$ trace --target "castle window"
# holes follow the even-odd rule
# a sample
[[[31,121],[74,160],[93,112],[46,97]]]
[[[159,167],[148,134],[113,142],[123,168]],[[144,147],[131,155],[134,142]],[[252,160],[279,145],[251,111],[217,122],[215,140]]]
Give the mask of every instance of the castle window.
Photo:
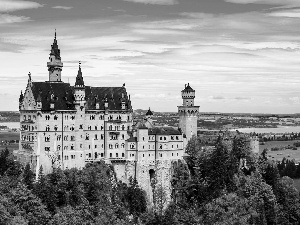
[[[116,157],[118,158],[118,153],[116,153]]]
[[[180,137],[176,136],[176,140],[179,140],[179,138]]]
[[[172,155],[173,157],[173,152]]]
[[[55,125],[54,130],[55,131],[59,130],[58,129],[57,125]]]
[[[71,141],[75,141],[75,136],[71,136]]]
[[[95,145],[95,150],[97,147],[97,145]]]
[[[95,151],[94,156],[95,160],[96,159],[98,155]]]
[[[28,120],[31,120],[31,115],[29,115],[28,118]]]
[[[178,152],[177,155],[178,157]]]
[[[166,137],[164,137],[164,140],[166,140]]]
[[[97,126],[95,126],[95,130],[97,130]]]
[[[50,142],[50,137],[45,137],[45,142]]]
[[[61,135],[58,135],[57,137],[57,141],[60,141],[61,139]]]
[[[122,157],[125,157],[124,154],[125,153],[122,153]]]
[[[80,148],[82,148],[82,146],[84,145],[80,144]]]
[[[86,136],[85,140],[89,140],[89,134],[86,134]]]
[[[74,145],[71,145],[71,150],[74,150]]]
[[[173,144],[172,146],[172,150],[174,148]]]
[[[45,151],[50,151],[50,147],[45,147]]]
[[[33,120],[37,119],[36,118],[35,114],[33,117]]]
[[[122,139],[124,140],[124,136],[125,137],[123,133],[122,135]]]
[[[122,130],[125,130],[125,126],[123,124],[122,126]]]
[[[68,146],[64,146],[64,150],[68,150]]]
[[[163,154],[160,154],[160,157],[163,157]]]
[[[47,125],[46,130],[46,131],[50,131],[50,129],[49,125]]]
[[[115,144],[115,148],[118,149],[119,148],[119,144]]]
[[[79,129],[83,129],[83,125],[81,124],[80,123]]]
[[[58,156],[58,160],[60,160],[61,156],[59,154]]]
[[[75,116],[73,114],[71,117],[71,120],[75,120]]]
[[[143,157],[144,159],[144,155],[143,153]]]
[[[68,141],[68,136],[66,136],[68,135],[64,136],[64,140],[67,141]]]
[[[73,124],[70,129],[72,131],[76,130],[75,129]]]
[[[160,137],[160,140],[162,140],[162,137]]]
[[[144,136],[143,139],[142,137],[143,141],[145,140]]]
[[[129,127],[128,125],[127,130],[130,130],[130,126]]]
[[[112,149],[113,147],[113,145],[111,144],[109,144],[109,148]]]
[[[171,140],[174,140],[174,138],[175,137],[171,136]]]
[[[25,116],[24,114],[23,119],[26,120],[26,115]]]
[[[92,157],[91,153],[89,153],[88,156],[90,159]]]
[[[88,126],[88,130],[91,130],[91,126]]]
[[[56,114],[54,117],[54,120],[57,120],[58,118],[58,116]]]
[[[142,148],[144,149],[144,144]]]
[[[61,150],[61,146],[59,144],[57,147],[58,152],[59,151]]]
[[[89,149],[91,148],[90,144],[89,147],[88,145]]]
[[[161,146],[160,144],[159,149],[162,149],[162,145]]]
[[[112,125],[110,125],[109,128],[109,130],[112,130]]]
[[[101,140],[105,139],[104,138],[104,135],[102,133],[101,135]]]
[[[177,146],[177,150],[179,148],[178,144]]]
[[[105,154],[101,153],[101,157],[105,156],[103,155]]]
[[[97,134],[95,134],[95,140],[99,139],[98,138]]]
[[[112,153],[110,153],[110,157],[112,157]]]
[[[125,144],[123,142],[121,145],[121,148],[125,148]]]
[[[50,120],[50,116],[48,115],[46,115],[45,118],[46,120]]]
[[[82,157],[82,154],[79,156]]]

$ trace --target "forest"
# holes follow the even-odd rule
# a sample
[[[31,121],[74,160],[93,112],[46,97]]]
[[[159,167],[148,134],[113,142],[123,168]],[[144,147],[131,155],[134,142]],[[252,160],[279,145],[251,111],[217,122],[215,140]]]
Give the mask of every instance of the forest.
[[[131,224],[150,225],[161,224],[166,225],[193,224],[218,224],[255,224],[259,225],[270,224],[299,224],[300,218],[300,211],[299,192],[294,186],[293,180],[289,177],[291,171],[298,170],[288,161],[284,161],[279,164],[268,160],[264,151],[260,156],[252,153],[245,137],[241,136],[232,137],[225,134],[220,136],[216,141],[214,149],[205,147],[204,141],[199,138],[195,137],[190,140],[186,150],[189,156],[180,161],[174,161],[172,165],[171,194],[171,202],[166,202],[165,191],[158,185],[153,184],[153,193],[154,199],[152,205],[147,200],[146,195],[137,182],[132,178],[128,184],[117,181],[113,167],[102,162],[87,165],[82,170],[72,169],[67,170],[53,169],[53,173],[45,175],[41,166],[37,181],[28,164],[24,167],[13,159],[7,150],[2,151],[0,155],[0,224],[104,224]]]

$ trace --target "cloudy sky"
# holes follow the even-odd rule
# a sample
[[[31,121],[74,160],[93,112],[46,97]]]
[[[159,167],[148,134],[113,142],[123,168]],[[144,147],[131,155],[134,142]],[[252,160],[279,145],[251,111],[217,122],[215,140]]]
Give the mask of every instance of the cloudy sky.
[[[120,86],[125,83],[135,109],[151,107],[154,111],[176,111],[181,102],[180,92],[188,82],[196,91],[196,104],[201,106],[201,112],[247,112],[270,113],[300,113],[300,0],[83,0],[34,0],[30,1],[16,0],[0,0],[0,60],[1,64],[0,81],[0,110],[18,110],[18,98],[20,91],[25,89],[29,70],[34,81],[44,81],[48,79],[47,63],[55,29],[57,29],[58,42],[64,66],[62,73],[62,81],[74,84],[79,60],[81,60],[85,84],[92,86]]]

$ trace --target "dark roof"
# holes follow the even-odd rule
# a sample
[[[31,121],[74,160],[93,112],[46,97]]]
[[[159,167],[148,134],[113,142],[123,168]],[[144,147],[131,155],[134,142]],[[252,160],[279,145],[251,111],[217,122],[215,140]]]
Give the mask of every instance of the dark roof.
[[[152,116],[153,114],[151,110],[150,111],[150,106],[149,109],[146,114],[146,116]]]
[[[54,100],[54,110],[75,110],[74,101],[74,87],[68,83],[58,82],[32,82],[32,88],[33,94],[36,101],[40,98],[42,102],[42,111],[50,111],[50,102]],[[108,106],[109,110],[122,110],[121,106],[122,92],[124,97],[126,109],[131,109],[131,102],[128,98],[127,93],[125,87],[95,87],[85,86],[86,102],[86,110],[96,110],[96,103],[99,103],[99,109],[104,111],[104,103],[106,98],[108,102]],[[50,96],[53,95],[53,98]]]
[[[73,101],[74,103],[73,91],[73,87],[71,87],[69,83],[57,82],[59,83],[41,82],[33,82],[32,85],[32,90],[34,97],[36,101],[40,98],[41,98],[42,104],[42,111],[49,111],[50,109],[51,95],[53,95],[54,104],[55,110],[73,110],[74,108]]]
[[[85,88],[86,98],[87,100],[86,105],[86,109],[91,110],[96,109],[96,103],[99,103],[99,109],[104,110],[104,103],[107,98],[108,104],[109,111],[110,110],[121,110],[122,92],[124,97],[126,109],[131,109],[131,103],[127,95],[126,88],[124,87],[94,87],[86,86]]]
[[[129,137],[131,138],[127,139],[127,142],[137,142],[137,137]]]
[[[53,45],[51,45],[51,51],[50,55],[55,55],[55,58],[60,60],[61,59],[60,54],[60,48],[59,50],[56,37],[56,33],[55,31],[55,36]]]
[[[195,90],[190,87],[189,82],[187,86],[186,84],[184,91],[183,89],[182,92],[195,92]]]
[[[149,128],[148,133],[150,135],[156,135],[154,134],[159,135],[181,135],[181,134],[180,130],[172,128],[173,127],[157,127],[153,128]]]
[[[80,65],[79,68],[78,73],[76,79],[75,86],[84,86],[84,83],[82,73]]]

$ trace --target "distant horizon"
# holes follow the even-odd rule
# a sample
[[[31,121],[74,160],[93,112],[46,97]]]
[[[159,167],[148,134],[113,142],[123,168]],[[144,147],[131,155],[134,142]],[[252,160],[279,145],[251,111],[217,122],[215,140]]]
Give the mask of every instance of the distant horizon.
[[[176,111],[181,102],[181,91],[188,82],[196,92],[195,105],[201,105],[200,110],[209,112],[242,113],[287,114],[300,113],[300,32],[298,28],[300,24],[300,1],[296,0],[283,1],[265,0],[105,0],[98,1],[56,0],[50,1],[42,0],[0,0],[0,26],[1,30],[0,47],[1,72],[0,79],[0,94],[1,110],[12,111],[18,110],[18,101],[21,90],[26,88],[28,75],[31,71],[33,81],[48,81],[47,64],[51,46],[53,42],[55,29],[63,63],[62,80],[74,85],[79,61],[81,61],[84,83],[90,86],[121,86],[126,83],[127,94],[131,94],[132,106],[138,108],[152,108],[156,111],[167,112]]]

